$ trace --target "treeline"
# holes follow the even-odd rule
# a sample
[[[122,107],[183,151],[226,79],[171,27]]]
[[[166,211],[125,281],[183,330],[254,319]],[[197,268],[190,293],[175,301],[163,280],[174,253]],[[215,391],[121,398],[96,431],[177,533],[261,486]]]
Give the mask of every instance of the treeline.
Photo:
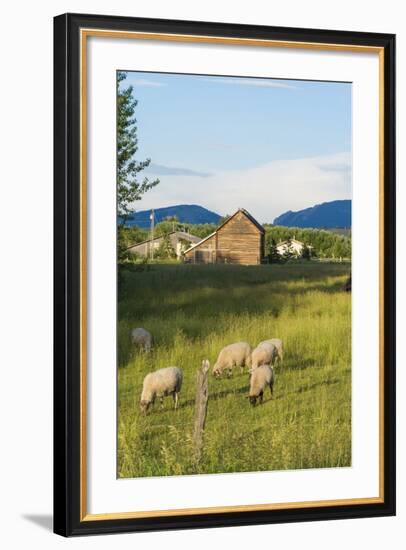
[[[351,237],[327,230],[315,229],[294,228],[264,224],[265,234],[265,256],[274,255],[275,246],[280,242],[295,239],[304,243],[306,247],[311,246],[311,256],[322,258],[351,258]],[[203,239],[215,231],[218,226],[214,224],[193,224],[181,223],[176,220],[165,220],[157,224],[154,229],[154,237],[169,235],[173,231],[182,231],[190,233]],[[150,238],[150,231],[136,226],[129,227],[120,227],[120,240],[125,249],[134,244],[144,241]],[[163,248],[167,249],[168,246],[166,242]]]
[[[302,242],[307,246],[312,246],[311,255],[320,258],[351,258],[351,238],[347,236],[343,235],[326,230],[316,229],[294,228],[264,224],[265,234],[265,255],[271,254],[274,246],[280,242],[295,239]]]
[[[176,221],[165,220],[156,224],[154,232],[155,236],[159,236],[167,234],[173,231],[181,231],[192,234],[203,239],[213,232],[217,229],[218,225],[205,223],[206,224],[197,224],[183,223]]]

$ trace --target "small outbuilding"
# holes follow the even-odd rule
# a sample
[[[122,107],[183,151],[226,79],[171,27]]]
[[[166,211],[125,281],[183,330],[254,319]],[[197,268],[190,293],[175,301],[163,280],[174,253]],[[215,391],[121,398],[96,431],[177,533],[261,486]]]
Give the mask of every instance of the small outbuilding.
[[[192,244],[198,243],[201,239],[201,238],[186,232],[180,231],[174,231],[168,234],[170,243],[174,250],[178,259],[182,259],[182,252]],[[142,257],[152,256],[155,251],[158,251],[164,240],[164,235],[160,235],[153,239],[149,239],[133,245],[126,250],[130,253],[136,254]]]
[[[216,231],[209,235],[204,239],[184,251],[183,255],[185,263],[201,264],[220,263],[225,263],[247,265],[257,265],[262,263],[264,255],[264,241],[265,229],[244,209],[240,208],[217,228]]]

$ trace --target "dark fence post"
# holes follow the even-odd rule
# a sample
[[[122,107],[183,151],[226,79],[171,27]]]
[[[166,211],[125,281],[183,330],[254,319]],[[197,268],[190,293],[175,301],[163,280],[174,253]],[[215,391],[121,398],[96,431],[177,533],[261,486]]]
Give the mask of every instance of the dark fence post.
[[[209,360],[204,360],[201,367],[198,371],[197,375],[196,390],[195,413],[194,432],[193,441],[194,462],[196,466],[200,461],[202,455],[203,445],[203,437],[206,417],[208,400],[208,373],[210,366]]]

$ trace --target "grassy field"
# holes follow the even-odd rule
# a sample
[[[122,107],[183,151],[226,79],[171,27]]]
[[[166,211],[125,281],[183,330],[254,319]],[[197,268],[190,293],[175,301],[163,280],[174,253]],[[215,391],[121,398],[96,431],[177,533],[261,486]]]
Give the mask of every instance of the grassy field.
[[[183,265],[154,265],[149,272],[124,272],[118,308],[118,477],[129,477],[351,466],[351,295],[341,291],[351,265],[308,262],[252,267],[224,265],[203,266]],[[249,383],[248,373],[235,372],[233,378],[217,380],[209,376],[209,399],[202,461],[197,469],[192,463],[191,440],[193,425],[196,371],[207,357],[212,366],[223,345],[243,340],[255,346],[260,340],[279,336],[285,343],[283,366],[277,369],[273,401],[266,389],[263,406],[251,407],[247,398]],[[178,411],[174,412],[172,398],[166,397],[162,411],[158,400],[147,417],[139,413],[139,402],[144,376],[152,370],[171,365],[180,366],[185,373]],[[135,353],[130,344],[130,329],[138,326],[145,327],[154,334],[155,348],[151,354]]]

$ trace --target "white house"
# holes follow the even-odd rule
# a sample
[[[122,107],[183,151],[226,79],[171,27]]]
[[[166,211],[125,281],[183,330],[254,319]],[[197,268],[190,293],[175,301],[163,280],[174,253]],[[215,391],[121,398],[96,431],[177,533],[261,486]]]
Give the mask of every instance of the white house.
[[[276,249],[279,255],[284,255],[288,249],[289,249],[292,254],[296,256],[301,256],[303,252],[305,245],[304,243],[293,238],[288,241],[281,241],[276,245]],[[307,245],[311,252],[313,247],[309,245]]]

